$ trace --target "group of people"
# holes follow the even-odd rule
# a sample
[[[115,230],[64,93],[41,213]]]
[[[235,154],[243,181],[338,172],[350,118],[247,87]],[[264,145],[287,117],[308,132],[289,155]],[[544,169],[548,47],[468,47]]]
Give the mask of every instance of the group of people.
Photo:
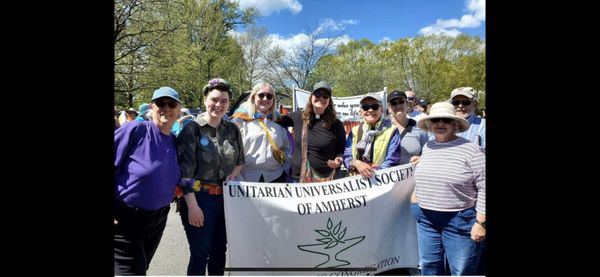
[[[182,108],[179,94],[169,86],[154,90],[147,119],[124,124],[115,130],[115,231],[114,238],[115,274],[120,275],[145,275],[162,236],[171,201],[175,198],[191,252],[186,274],[196,275],[224,275],[226,239],[223,192],[223,183],[232,180],[285,183],[322,182],[335,179],[342,164],[353,174],[371,178],[376,170],[411,162],[415,167],[416,186],[411,201],[411,210],[416,219],[421,275],[459,275],[486,274],[476,270],[485,238],[485,121],[475,115],[477,100],[474,89],[466,87],[454,89],[449,100],[432,104],[429,114],[413,109],[418,102],[414,91],[392,91],[387,98],[387,119],[381,97],[377,94],[366,94],[360,101],[362,122],[346,134],[343,123],[337,118],[333,103],[331,86],[323,81],[316,83],[304,110],[282,115],[277,111],[277,96],[272,85],[263,82],[255,85],[246,101],[235,110],[230,118],[224,119],[232,98],[231,85],[225,79],[217,78],[209,81],[203,88],[205,111],[195,118],[183,116],[184,120],[177,121]]]

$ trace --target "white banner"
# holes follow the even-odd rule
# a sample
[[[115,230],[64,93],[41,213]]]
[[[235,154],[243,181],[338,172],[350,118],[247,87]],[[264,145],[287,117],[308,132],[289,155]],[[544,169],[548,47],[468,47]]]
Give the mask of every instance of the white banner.
[[[410,211],[410,196],[414,188],[413,168],[409,164],[376,171],[374,178],[363,178],[359,175],[321,183],[259,183],[231,181],[225,186],[224,197],[228,247],[228,266],[231,275],[370,275],[394,268],[417,267],[418,257],[415,220]],[[237,271],[242,268],[251,268],[255,271]]]
[[[347,121],[360,121],[360,111],[361,107],[359,102],[364,95],[355,95],[357,96],[341,97],[332,97],[337,116],[342,122]],[[311,92],[300,89],[294,88],[293,95],[293,111],[296,111],[305,107],[308,102],[310,98]],[[385,90],[377,92],[383,101],[383,110],[385,111],[387,108],[387,104],[386,91]]]

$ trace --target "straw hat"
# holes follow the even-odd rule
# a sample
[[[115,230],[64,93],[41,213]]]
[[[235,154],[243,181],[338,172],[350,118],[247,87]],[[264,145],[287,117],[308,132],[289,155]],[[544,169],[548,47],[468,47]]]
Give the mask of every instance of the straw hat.
[[[453,105],[447,102],[439,102],[432,105],[430,109],[429,115],[421,118],[418,122],[418,128],[428,131],[428,126],[431,118],[449,118],[453,119],[459,123],[459,128],[458,132],[462,132],[470,128],[470,123],[465,119],[461,117],[455,115],[455,109]]]

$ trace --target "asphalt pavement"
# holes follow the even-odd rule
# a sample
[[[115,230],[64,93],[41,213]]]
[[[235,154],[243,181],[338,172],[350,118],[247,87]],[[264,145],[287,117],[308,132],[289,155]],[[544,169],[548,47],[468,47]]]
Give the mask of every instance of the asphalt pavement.
[[[189,259],[189,251],[188,244],[183,226],[179,214],[175,212],[176,208],[174,203],[171,204],[171,209],[168,216],[167,223],[162,239],[147,272],[147,275],[176,276],[185,276]]]

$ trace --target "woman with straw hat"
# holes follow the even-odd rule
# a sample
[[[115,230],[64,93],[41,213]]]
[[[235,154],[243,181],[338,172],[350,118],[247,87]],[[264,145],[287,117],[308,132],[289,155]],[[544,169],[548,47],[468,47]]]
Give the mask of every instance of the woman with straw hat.
[[[433,133],[434,139],[429,141],[423,148],[422,154],[415,168],[415,188],[416,202],[411,205],[412,211],[417,220],[417,234],[422,275],[474,275],[479,259],[485,234],[485,154],[478,145],[455,134],[469,129],[469,122],[462,117],[456,116],[454,106],[446,102],[438,102],[431,107],[430,114],[418,121],[418,127]],[[451,272],[445,272],[444,263],[445,255]]]

